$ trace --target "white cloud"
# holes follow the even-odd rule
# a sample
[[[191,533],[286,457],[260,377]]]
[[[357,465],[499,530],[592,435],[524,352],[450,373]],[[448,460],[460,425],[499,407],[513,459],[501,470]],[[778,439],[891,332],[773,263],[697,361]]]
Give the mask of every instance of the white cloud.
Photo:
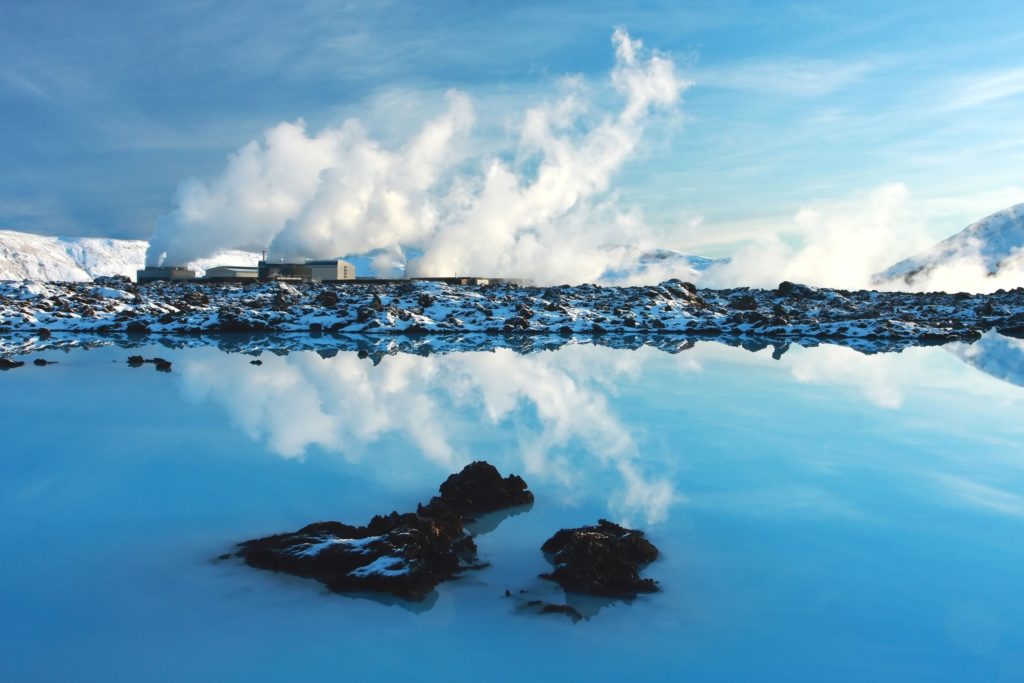
[[[967,505],[991,512],[1013,517],[1024,517],[1024,496],[993,486],[981,483],[963,476],[949,475],[934,475],[935,481],[958,501]]]
[[[903,183],[892,183],[877,188],[856,202],[803,207],[796,213],[787,229],[768,233],[734,255],[730,263],[710,268],[701,284],[708,286],[736,286],[741,285],[773,287],[784,279],[813,285],[855,289],[870,287],[872,275],[894,263],[905,250],[918,251],[931,243],[923,226],[906,208],[908,189]],[[782,238],[788,232],[788,241]]]
[[[1006,70],[978,75],[960,82],[947,105],[951,109],[958,110],[979,107],[1001,99],[1016,96],[1024,92],[1024,68],[1014,68]]]
[[[148,258],[151,262],[182,263],[223,248],[259,250],[269,245],[272,257],[323,257],[416,247],[423,255],[410,265],[411,272],[430,275],[475,274],[524,277],[549,283],[592,281],[636,256],[636,250],[651,241],[638,215],[620,207],[612,187],[613,178],[636,152],[645,127],[656,111],[673,111],[688,83],[677,74],[674,62],[618,29],[612,36],[616,60],[608,81],[622,104],[616,112],[599,111],[578,78],[565,80],[563,97],[528,108],[515,131],[516,153],[466,160],[460,150],[475,118],[467,95],[449,92],[449,110],[425,124],[409,143],[391,151],[369,136],[356,119],[310,136],[303,123],[282,123],[266,132],[264,143],[252,142],[231,157],[222,175],[208,182],[191,179],[182,186],[177,210],[159,220]]]
[[[1004,188],[970,196],[913,198],[905,183],[884,184],[852,200],[817,203],[799,208],[789,220],[768,220],[758,228],[756,222],[744,225],[740,232],[750,240],[737,248],[729,263],[713,266],[704,275],[699,284],[709,287],[753,286],[774,287],[784,279],[815,286],[854,289],[910,289],[916,291],[957,291],[990,292],[1002,288],[1014,288],[1024,283],[1024,252],[1005,259],[998,275],[992,277],[979,249],[965,249],[938,267],[917,277],[911,285],[898,281],[878,284],[874,276],[907,257],[914,256],[933,246],[938,240],[930,226],[940,221],[958,233],[967,223],[952,224],[949,217],[971,216],[970,221],[1024,200],[1024,192],[1019,188]]]
[[[825,95],[842,89],[861,80],[874,69],[874,65],[868,62],[843,63],[824,59],[803,59],[792,58],[786,59],[741,62],[699,69],[694,78],[702,86],[706,86],[800,97],[811,97]]]

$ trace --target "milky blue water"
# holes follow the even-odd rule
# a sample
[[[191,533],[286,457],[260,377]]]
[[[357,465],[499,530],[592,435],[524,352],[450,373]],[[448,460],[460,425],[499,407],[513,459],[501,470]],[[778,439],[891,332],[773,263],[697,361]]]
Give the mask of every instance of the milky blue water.
[[[313,352],[262,355],[263,365],[212,348],[141,351],[173,360],[173,373],[128,368],[124,348],[43,353],[60,364],[0,372],[0,681],[311,681],[368,680],[1021,681],[1024,673],[1024,389],[1012,382],[1024,375],[1021,343],[991,338],[987,346],[916,349],[869,357],[843,348],[792,349],[780,359],[706,342],[678,355],[577,346],[525,356],[509,352],[387,357],[378,365],[348,353],[325,359]],[[365,523],[371,515],[426,502],[446,475],[477,458],[527,479],[537,504],[477,537],[481,554],[492,566],[441,587],[422,605],[329,594],[317,583],[214,560],[236,542],[326,519]],[[595,522],[600,516],[645,529],[664,555],[646,570],[664,589],[629,603],[567,598],[588,617],[579,623],[522,609],[525,599],[564,600],[558,587],[534,577],[548,567],[538,546],[558,528]]]

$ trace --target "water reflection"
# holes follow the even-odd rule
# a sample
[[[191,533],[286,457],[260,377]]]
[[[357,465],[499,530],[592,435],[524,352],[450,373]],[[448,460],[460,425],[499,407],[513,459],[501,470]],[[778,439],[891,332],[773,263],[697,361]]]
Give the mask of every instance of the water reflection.
[[[189,351],[176,365],[185,393],[192,401],[218,404],[243,433],[285,458],[299,458],[315,448],[356,461],[366,457],[381,440],[397,435],[441,469],[451,471],[488,454],[479,452],[472,436],[482,428],[507,436],[524,476],[560,486],[567,500],[586,488],[584,480],[596,471],[614,472],[619,484],[607,494],[608,509],[624,520],[637,519],[649,524],[664,521],[672,505],[685,499],[662,466],[640,451],[636,431],[619,416],[623,406],[614,407],[618,394],[635,386],[651,364],[664,364],[666,357],[649,347],[630,354],[599,346],[566,345],[556,352],[524,354],[501,348],[488,353],[453,353],[422,356],[402,353],[371,359],[365,353],[285,352],[261,354],[262,366],[253,367],[248,356],[204,348]],[[910,349],[899,354],[866,355],[844,347],[795,348],[784,354],[769,346],[750,354],[717,344],[689,344],[678,348],[669,365],[678,382],[699,382],[705,364],[725,360],[785,370],[798,384],[826,385],[848,391],[879,408],[900,410],[909,391],[923,388],[1015,401],[1021,397],[935,362],[935,349]],[[713,494],[738,510],[746,506],[847,516],[859,514],[849,504],[820,489],[795,483],[759,493],[747,491],[743,500],[729,500],[729,492]],[[978,345],[949,347],[955,356],[1003,380],[1024,375],[1024,344],[989,334]],[[675,418],[689,420],[690,407],[679,405]],[[677,452],[684,455],[689,444],[678,442]]]
[[[580,489],[580,479],[592,464],[575,461],[581,452],[598,466],[616,470],[622,485],[611,496],[611,508],[625,515],[638,515],[650,523],[661,521],[677,496],[668,480],[644,472],[634,438],[609,407],[608,395],[614,393],[621,379],[636,374],[644,360],[641,356],[592,347],[567,347],[558,353],[522,355],[503,348],[493,352],[422,356],[400,354],[375,365],[350,352],[326,357],[310,352],[262,356],[263,365],[254,368],[247,356],[206,349],[191,350],[177,365],[186,394],[192,400],[219,404],[249,438],[264,442],[283,458],[300,457],[313,446],[355,460],[365,457],[372,446],[390,434],[400,434],[425,457],[451,471],[482,455],[473,452],[469,439],[478,428],[511,428],[524,475],[560,484],[568,492]]]
[[[969,365],[998,379],[1020,386],[1024,386],[1024,340],[1006,337],[990,331],[974,344],[951,344],[947,348],[959,358]]]
[[[993,336],[974,344],[867,355],[836,346],[744,349],[694,339],[628,352],[572,342],[556,351],[521,354],[511,347],[485,353],[392,354],[389,347],[299,349],[280,339],[232,340],[229,354],[210,346],[180,349],[156,346],[69,353],[53,368],[26,366],[1,375],[0,412],[7,418],[0,481],[4,547],[20,549],[5,566],[0,611],[24,627],[9,634],[3,660],[38,673],[39,661],[26,655],[54,645],[75,655],[65,660],[103,670],[110,642],[132,642],[132,673],[158,658],[169,679],[209,678],[210,653],[314,647],[337,656],[333,672],[370,660],[355,678],[380,677],[378,662],[390,661],[396,632],[417,634],[401,641],[420,662],[463,639],[490,637],[455,679],[486,669],[495,652],[529,651],[550,662],[585,661],[611,678],[681,671],[698,680],[793,680],[792,671],[774,668],[765,676],[765,658],[805,662],[814,673],[839,667],[882,681],[914,655],[926,680],[987,680],[993,668],[1020,661],[1024,604],[1016,591],[1024,564],[1023,389],[1013,384],[1021,369],[1021,343]],[[490,567],[442,587],[428,612],[414,616],[363,599],[325,600],[314,585],[226,563],[207,563],[237,541],[329,518],[355,522],[424,500],[453,468],[475,457],[523,474],[538,497],[530,513],[480,520],[477,544]],[[559,587],[535,577],[549,568],[539,545],[558,528],[590,523],[601,516],[645,529],[664,554],[645,571],[666,589],[626,606],[568,596],[568,604],[593,619],[571,627],[562,616],[511,618],[520,602],[563,602]],[[123,360],[135,353],[172,359],[173,373],[129,368]],[[605,654],[592,643],[610,636],[623,646]],[[47,676],[55,680],[75,680],[71,670]],[[966,659],[963,653],[987,653],[989,660]],[[543,679],[550,668],[526,674]],[[637,655],[621,662],[622,648]]]

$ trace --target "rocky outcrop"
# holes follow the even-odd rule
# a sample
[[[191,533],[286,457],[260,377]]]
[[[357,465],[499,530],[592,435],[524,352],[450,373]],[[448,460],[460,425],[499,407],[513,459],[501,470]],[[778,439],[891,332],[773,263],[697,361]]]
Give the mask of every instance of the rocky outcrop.
[[[484,462],[475,462],[448,478],[440,487],[440,494],[414,512],[375,516],[366,526],[355,526],[338,522],[319,522],[294,531],[240,543],[235,553],[251,566],[316,579],[335,592],[369,591],[386,593],[410,600],[421,600],[440,583],[454,578],[466,570],[479,568],[476,545],[464,526],[475,515],[530,503],[534,498],[522,479],[514,475],[503,478],[493,466]]]
[[[0,283],[0,331],[30,333],[123,333],[182,336],[215,333],[289,333],[429,336],[478,335],[581,335],[613,339],[634,334],[761,338],[772,342],[820,342],[874,345],[974,340],[990,329],[1019,335],[1024,328],[1024,288],[987,294],[913,293],[819,289],[783,281],[777,289],[698,289],[690,283],[670,280],[654,286],[631,287],[569,286],[539,288],[514,285],[464,286],[433,282],[383,283],[239,283],[171,282],[138,286],[127,282],[81,283]]]
[[[656,581],[640,577],[640,569],[656,559],[659,553],[656,547],[648,541],[642,531],[627,529],[601,518],[597,525],[561,530],[543,544],[542,551],[550,554],[554,569],[540,577],[557,582],[566,591],[596,595],[632,599],[639,593],[651,593],[660,590]]]

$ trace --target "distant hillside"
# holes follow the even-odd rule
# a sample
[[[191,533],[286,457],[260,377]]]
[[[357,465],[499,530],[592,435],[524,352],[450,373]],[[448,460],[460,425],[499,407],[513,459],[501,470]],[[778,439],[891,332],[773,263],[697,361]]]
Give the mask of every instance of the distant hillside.
[[[121,275],[134,278],[136,270],[143,266],[148,242],[140,240],[123,240],[104,238],[74,238],[46,236],[0,229],[0,280],[81,281],[89,281],[98,276]],[[639,280],[655,283],[674,277],[692,281],[698,280],[702,271],[719,260],[695,256],[668,249],[657,249],[644,252],[637,251],[630,262],[620,269],[605,275],[602,281]],[[406,249],[396,255],[382,250],[363,255],[344,257],[355,265],[359,276],[374,275],[380,268],[382,276],[403,277],[405,273],[405,259],[413,260],[422,254],[417,249]],[[224,251],[214,256],[187,265],[201,273],[215,265],[256,265],[261,254],[244,251]]]
[[[72,238],[45,236],[8,230],[0,230],[0,280],[83,281],[89,281],[98,276],[121,275],[134,278],[136,270],[143,267],[148,242],[140,240],[123,240],[104,238]],[[200,272],[213,265],[256,265],[260,254],[242,251],[224,251],[215,256],[188,264],[192,268]]]
[[[981,263],[990,276],[1015,270],[1022,273],[1020,285],[1024,287],[1024,204],[1018,204],[982,219],[918,255],[906,259],[875,275],[874,280],[880,284],[892,282],[912,285],[923,280],[937,268],[967,262]]]

